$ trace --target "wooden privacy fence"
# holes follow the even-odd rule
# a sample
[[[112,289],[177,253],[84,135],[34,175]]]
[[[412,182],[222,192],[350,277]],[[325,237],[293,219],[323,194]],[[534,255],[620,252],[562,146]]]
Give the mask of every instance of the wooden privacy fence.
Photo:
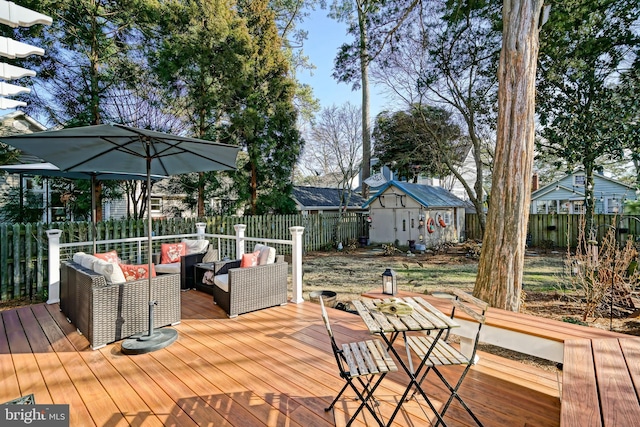
[[[310,251],[324,249],[333,244],[333,236],[336,225],[340,224],[338,239],[345,244],[362,236],[368,236],[368,225],[363,214],[346,213],[342,215],[334,214],[306,215],[272,215],[239,217],[223,216],[200,218],[154,220],[152,226],[154,236],[190,234],[195,233],[197,221],[206,223],[206,234],[235,235],[234,224],[246,224],[245,235],[249,238],[291,240],[290,226],[301,226],[305,228],[303,239],[304,251]],[[88,222],[66,222],[68,223],[32,224],[0,224],[0,302],[18,298],[33,298],[46,299],[48,276],[48,239],[46,231],[50,229],[61,229],[60,243],[93,242],[92,224]],[[146,236],[146,220],[123,219],[99,222],[96,226],[96,241],[126,239]],[[114,243],[97,245],[97,252],[103,252],[114,247]],[[92,246],[83,246],[77,250],[92,251]],[[284,245],[277,250],[286,252],[291,247]]]
[[[580,224],[584,219],[584,215],[574,214],[569,215],[565,214],[531,214],[529,217],[527,245],[531,247],[553,247],[563,249],[576,246]],[[619,241],[626,241],[627,237],[636,238],[640,235],[640,218],[634,216],[603,214],[593,216],[597,232],[597,240],[601,241],[602,237],[614,227]],[[465,223],[466,235],[467,239],[481,240],[480,226],[476,214],[467,214]]]

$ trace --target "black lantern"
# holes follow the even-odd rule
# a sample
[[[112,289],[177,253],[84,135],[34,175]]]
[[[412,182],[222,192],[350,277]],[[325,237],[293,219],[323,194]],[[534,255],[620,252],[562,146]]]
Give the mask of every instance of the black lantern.
[[[395,295],[397,292],[397,283],[396,274],[393,269],[387,268],[384,273],[382,273],[382,294]]]

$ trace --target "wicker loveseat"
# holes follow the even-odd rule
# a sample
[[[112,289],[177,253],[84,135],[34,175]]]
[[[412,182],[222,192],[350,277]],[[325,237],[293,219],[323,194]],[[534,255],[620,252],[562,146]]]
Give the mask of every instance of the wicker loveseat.
[[[213,296],[214,302],[224,310],[229,317],[235,317],[241,314],[278,305],[283,305],[287,303],[288,299],[287,287],[288,265],[284,260],[284,256],[278,255],[274,263],[244,268],[240,268],[241,260],[223,261],[213,263],[214,277],[226,274],[226,286],[221,286],[215,283],[207,285],[198,284],[196,288],[209,287]]]
[[[82,334],[86,336],[92,348],[96,349],[112,342],[117,341],[138,333],[148,332],[149,321],[148,312],[149,294],[148,278],[117,284],[107,284],[105,277],[72,261],[61,262],[60,289],[60,309]],[[154,328],[180,323],[180,274],[167,274],[151,278],[152,298],[158,302],[154,310]]]

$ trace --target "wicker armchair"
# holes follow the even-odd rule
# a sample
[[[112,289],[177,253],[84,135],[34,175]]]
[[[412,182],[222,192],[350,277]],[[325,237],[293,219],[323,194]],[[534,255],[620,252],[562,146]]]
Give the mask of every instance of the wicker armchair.
[[[148,312],[149,293],[148,278],[114,285],[107,284],[105,277],[70,261],[61,263],[60,298],[60,309],[76,327],[88,340],[94,350],[107,344],[148,330],[149,317]],[[152,298],[159,302],[154,311],[154,326],[159,327],[179,323],[181,314],[180,303],[180,274],[168,274],[154,277],[151,283]]]
[[[288,272],[288,263],[284,262],[284,257],[279,254],[273,264],[263,265],[245,268],[240,268],[240,260],[214,263],[214,272],[216,276],[226,274],[228,275],[228,291],[216,284],[210,285],[213,290],[213,300],[219,306],[232,318],[241,314],[278,305],[285,305],[288,300],[288,286],[287,282]]]

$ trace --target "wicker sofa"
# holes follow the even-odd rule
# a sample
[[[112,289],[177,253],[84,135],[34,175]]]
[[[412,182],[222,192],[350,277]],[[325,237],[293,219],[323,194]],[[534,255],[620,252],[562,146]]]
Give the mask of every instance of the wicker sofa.
[[[288,265],[282,255],[277,255],[274,263],[245,268],[240,268],[241,260],[223,261],[213,263],[214,276],[227,274],[228,291],[216,284],[203,284],[201,280],[196,280],[196,288],[212,294],[214,302],[219,306],[232,318],[241,314],[278,305],[285,305],[288,300],[288,286],[287,282],[288,272]]]
[[[117,284],[107,284],[105,277],[72,261],[61,262],[60,289],[60,309],[82,334],[86,336],[92,348],[96,349],[132,335],[148,331],[149,321],[148,312],[149,294],[148,278]],[[151,282],[152,298],[159,303],[154,309],[154,326],[159,327],[179,323],[181,314],[180,305],[180,274],[167,274],[154,277]]]

